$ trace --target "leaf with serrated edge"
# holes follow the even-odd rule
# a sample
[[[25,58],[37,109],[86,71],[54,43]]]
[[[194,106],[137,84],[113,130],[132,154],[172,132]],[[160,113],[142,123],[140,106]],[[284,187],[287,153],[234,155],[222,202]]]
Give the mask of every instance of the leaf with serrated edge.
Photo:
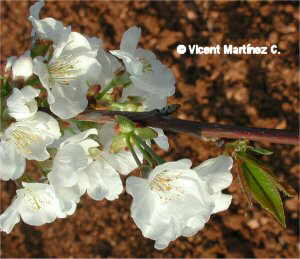
[[[276,176],[271,167],[270,167],[258,160],[254,157],[248,154],[243,154],[254,163],[255,163],[257,167],[261,168],[264,172],[277,187],[277,188],[287,196],[290,197],[292,197],[296,195],[296,192],[289,184],[285,183]]]
[[[260,205],[274,216],[284,227],[286,226],[285,222],[285,218],[283,206],[281,198],[276,186],[265,173],[250,160],[242,156],[243,164],[242,162],[242,167],[245,179],[253,197]]]

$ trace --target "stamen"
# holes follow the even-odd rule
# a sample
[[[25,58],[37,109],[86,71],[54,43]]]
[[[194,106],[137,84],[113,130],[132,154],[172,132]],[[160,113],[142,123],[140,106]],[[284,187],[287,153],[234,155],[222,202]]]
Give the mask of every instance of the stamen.
[[[155,192],[159,195],[160,199],[166,202],[172,200],[177,200],[181,198],[184,192],[183,189],[175,185],[175,181],[183,174],[180,172],[169,172],[163,171],[165,172],[158,173],[152,180],[150,184],[150,189]]]
[[[22,153],[27,154],[32,154],[32,152],[29,148],[29,146],[33,144],[35,142],[41,142],[41,138],[37,135],[33,134],[27,130],[23,128],[19,127],[15,128],[17,129],[14,129],[10,135],[10,136],[15,144]]]
[[[41,195],[38,195],[33,192],[30,188],[26,188],[25,191],[26,191],[24,194],[24,198],[29,208],[33,211],[37,211],[43,208],[46,204],[50,204],[51,201],[44,195],[44,197],[41,197]]]
[[[62,56],[57,59],[56,59],[54,63],[48,65],[48,69],[50,77],[50,82],[52,86],[56,83],[62,86],[68,85],[71,81],[75,80],[78,76],[77,76],[80,71],[80,70],[76,68],[76,65],[77,61],[75,57],[71,55],[66,55],[68,56]]]

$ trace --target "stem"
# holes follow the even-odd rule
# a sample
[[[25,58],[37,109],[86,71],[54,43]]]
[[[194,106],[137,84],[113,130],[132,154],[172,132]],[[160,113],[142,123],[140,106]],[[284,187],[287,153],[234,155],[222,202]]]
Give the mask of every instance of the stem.
[[[139,150],[142,152],[143,156],[145,159],[149,164],[153,169],[153,163],[151,157],[143,148],[141,144],[137,141],[136,140],[136,144]]]
[[[165,163],[165,161],[154,152],[145,142],[145,141],[142,140],[139,136],[135,135],[134,136],[134,140],[135,138],[136,142],[143,146],[143,147],[147,153],[149,153],[154,160],[155,160],[158,165],[161,164]]]
[[[298,145],[300,142],[299,132],[293,132],[286,130],[246,127],[226,125],[211,123],[205,123],[178,119],[170,116],[166,116],[162,115],[156,110],[148,112],[128,112],[112,111],[100,110],[83,112],[74,119],[86,121],[91,121],[99,123],[103,123],[114,120],[114,115],[122,115],[127,117],[135,122],[138,122],[148,126],[156,127],[177,132],[186,132],[197,137],[225,138],[232,139],[246,139],[254,141],[264,141],[272,143],[287,144]]]
[[[128,136],[127,135],[126,140],[127,145],[131,152],[134,158],[134,159],[136,162],[139,168],[140,167],[142,166],[142,164],[139,159],[130,141],[130,136]]]

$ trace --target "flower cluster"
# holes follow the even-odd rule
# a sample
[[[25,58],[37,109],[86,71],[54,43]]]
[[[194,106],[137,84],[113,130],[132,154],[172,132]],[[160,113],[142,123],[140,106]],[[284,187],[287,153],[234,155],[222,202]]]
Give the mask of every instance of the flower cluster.
[[[39,14],[45,2],[39,1],[30,8],[29,20],[32,24],[32,48],[19,57],[8,57],[5,69],[5,79],[10,87],[11,92],[6,101],[7,121],[11,122],[1,134],[0,151],[0,177],[3,181],[14,180],[19,187],[12,203],[0,216],[0,229],[7,233],[11,232],[15,224],[22,219],[25,223],[36,226],[52,222],[57,218],[64,218],[74,213],[82,195],[86,193],[94,200],[116,200],[123,191],[123,185],[121,175],[126,176],[136,169],[141,175],[127,177],[125,191],[133,197],[131,212],[132,218],[145,237],[155,240],[155,248],[162,249],[179,236],[191,236],[203,228],[211,215],[227,209],[231,202],[231,195],[221,193],[232,183],[231,167],[233,162],[231,157],[223,155],[208,160],[193,168],[189,158],[167,163],[152,150],[151,145],[154,141],[159,147],[165,150],[169,149],[168,139],[162,129],[142,126],[122,116],[117,116],[114,121],[107,122],[101,125],[91,124],[77,120],[76,116],[88,107],[110,110],[143,112],[166,107],[168,97],[175,93],[175,79],[170,69],[161,63],[152,52],[138,47],[138,42],[141,36],[141,29],[134,26],[124,33],[119,50],[107,51],[103,49],[101,40],[82,35],[52,18],[40,19]],[[33,160],[42,167],[43,176],[35,180],[27,171],[27,160]],[[88,103],[90,93],[94,98],[94,102]]]

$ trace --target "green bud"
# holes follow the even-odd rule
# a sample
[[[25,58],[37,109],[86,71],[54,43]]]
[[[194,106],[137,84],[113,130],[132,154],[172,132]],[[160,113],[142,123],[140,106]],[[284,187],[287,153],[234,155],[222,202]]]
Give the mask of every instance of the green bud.
[[[117,111],[121,111],[136,112],[140,111],[140,109],[142,105],[137,103],[131,103],[127,102],[121,103],[115,103],[117,102],[110,104],[110,109]]]
[[[152,139],[157,137],[158,136],[157,132],[150,128],[144,127],[146,128],[136,128],[134,131],[135,134],[140,137],[144,140]]]
[[[127,147],[126,136],[122,134],[116,136],[114,136],[112,140],[111,148],[110,148],[112,153],[116,153],[120,151],[126,147]]]
[[[117,122],[118,122],[121,132],[122,133],[127,134],[133,132],[135,128],[135,123],[130,120],[124,116],[118,115],[115,117]]]

